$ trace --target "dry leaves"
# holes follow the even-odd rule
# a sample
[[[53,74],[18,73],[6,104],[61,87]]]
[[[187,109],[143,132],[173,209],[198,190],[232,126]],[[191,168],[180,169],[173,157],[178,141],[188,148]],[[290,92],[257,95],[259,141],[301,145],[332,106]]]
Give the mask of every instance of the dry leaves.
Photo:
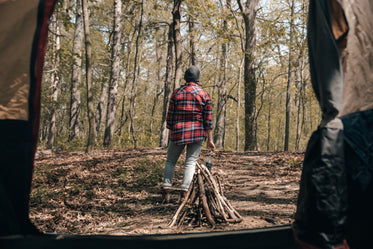
[[[82,152],[58,152],[46,155],[41,155],[36,158],[30,208],[30,217],[42,232],[55,233],[96,234],[113,234],[117,235],[132,234],[147,234],[176,233],[178,230],[167,226],[178,207],[177,199],[179,194],[176,190],[172,192],[172,203],[165,205],[161,205],[159,192],[167,150],[156,148],[143,148],[138,150],[128,149],[101,150],[89,155]],[[295,211],[301,170],[301,163],[303,159],[303,153],[241,152],[221,151],[214,154],[212,172],[217,176],[222,184],[225,196],[243,218],[241,223],[216,227],[215,230],[230,230],[270,226],[277,224],[287,224],[291,222]],[[177,166],[174,180],[176,189],[180,185],[183,169],[182,165],[184,158],[183,154]],[[191,228],[182,232],[190,232],[211,231],[208,227]],[[208,152],[203,150],[199,162],[204,164],[204,157]]]

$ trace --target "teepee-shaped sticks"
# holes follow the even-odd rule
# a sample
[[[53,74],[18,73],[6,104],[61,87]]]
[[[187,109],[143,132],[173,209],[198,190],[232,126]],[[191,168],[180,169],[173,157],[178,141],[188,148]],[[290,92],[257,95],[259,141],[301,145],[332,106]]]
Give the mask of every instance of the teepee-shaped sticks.
[[[207,223],[214,228],[219,223],[238,223],[242,221],[242,217],[240,215],[231,205],[222,192],[222,189],[220,183],[216,181],[208,169],[203,165],[197,163],[196,171],[190,187],[185,199],[180,205],[178,209],[169,224],[170,227],[177,225],[179,228],[185,224],[193,224],[197,226],[201,226],[205,223]]]

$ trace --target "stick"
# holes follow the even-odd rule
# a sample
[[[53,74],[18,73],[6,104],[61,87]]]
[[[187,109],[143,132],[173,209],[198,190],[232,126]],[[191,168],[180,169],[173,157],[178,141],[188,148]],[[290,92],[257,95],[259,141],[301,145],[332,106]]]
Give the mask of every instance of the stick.
[[[194,179],[191,185],[192,185],[189,189],[187,193],[186,197],[179,207],[177,211],[173,217],[170,223],[169,224],[170,228],[171,227],[176,223],[177,219],[177,218],[179,215],[179,214],[183,208],[186,204],[189,197],[191,193],[192,188],[193,190],[193,185],[195,184],[196,180]]]
[[[212,190],[213,190],[216,196],[216,198],[219,209],[218,209],[221,214],[226,222],[228,218],[228,215],[225,213],[224,208],[222,204],[222,202],[224,202],[220,196],[219,192],[217,190],[216,183],[215,186],[212,178],[211,177],[213,176],[206,174],[202,166],[197,163],[197,165],[207,180],[208,181],[209,181],[212,186]]]
[[[210,172],[206,168],[201,166],[202,165],[197,164],[201,170],[202,173],[205,174],[206,179],[207,179],[212,182],[210,183],[213,185],[213,189],[217,197],[221,202],[218,203],[222,203],[225,208],[224,210],[228,210],[227,211],[231,219],[227,218],[224,214],[224,218],[227,222],[231,222],[238,223],[242,221],[242,217],[239,214],[231,205],[222,192],[223,192],[219,181],[218,180],[219,184],[217,185],[213,177]]]
[[[197,176],[199,188],[199,197],[202,204],[202,206],[205,212],[207,219],[214,229],[215,225],[215,222],[212,217],[207,202],[207,200],[204,187],[203,185],[203,181],[200,172],[200,170],[197,171]]]

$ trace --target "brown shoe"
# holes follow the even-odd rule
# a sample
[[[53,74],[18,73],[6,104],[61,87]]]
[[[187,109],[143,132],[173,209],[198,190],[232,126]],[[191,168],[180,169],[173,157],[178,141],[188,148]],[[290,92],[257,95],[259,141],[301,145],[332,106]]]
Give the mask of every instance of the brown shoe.
[[[187,192],[185,191],[181,191],[180,194],[180,198],[179,202],[182,203],[185,199],[187,195]]]
[[[162,202],[160,203],[165,204],[171,203],[170,202],[170,190],[168,189],[163,189],[161,190],[162,198]]]

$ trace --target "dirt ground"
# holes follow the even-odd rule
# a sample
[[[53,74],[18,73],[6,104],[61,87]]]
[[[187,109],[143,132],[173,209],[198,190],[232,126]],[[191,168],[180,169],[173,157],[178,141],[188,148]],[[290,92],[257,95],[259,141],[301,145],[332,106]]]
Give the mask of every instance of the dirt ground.
[[[39,154],[36,158],[30,208],[31,219],[41,231],[49,233],[94,234],[124,235],[137,234],[154,234],[200,232],[213,231],[207,224],[201,227],[194,227],[170,228],[168,224],[179,206],[178,201],[179,193],[176,189],[171,192],[171,204],[162,204],[159,193],[166,153],[166,149],[154,148],[142,148],[137,150],[129,149],[101,150],[88,155],[83,152],[59,152],[47,154]],[[214,231],[258,228],[291,223],[295,214],[303,156],[303,152],[243,152],[219,151],[214,154],[213,160],[212,173],[221,180],[225,196],[239,213],[243,217],[243,221],[237,224],[221,224],[214,228]],[[182,164],[185,157],[182,155],[177,166],[175,176],[175,189],[180,183],[183,169]],[[199,162],[204,164],[207,151],[203,150]]]

